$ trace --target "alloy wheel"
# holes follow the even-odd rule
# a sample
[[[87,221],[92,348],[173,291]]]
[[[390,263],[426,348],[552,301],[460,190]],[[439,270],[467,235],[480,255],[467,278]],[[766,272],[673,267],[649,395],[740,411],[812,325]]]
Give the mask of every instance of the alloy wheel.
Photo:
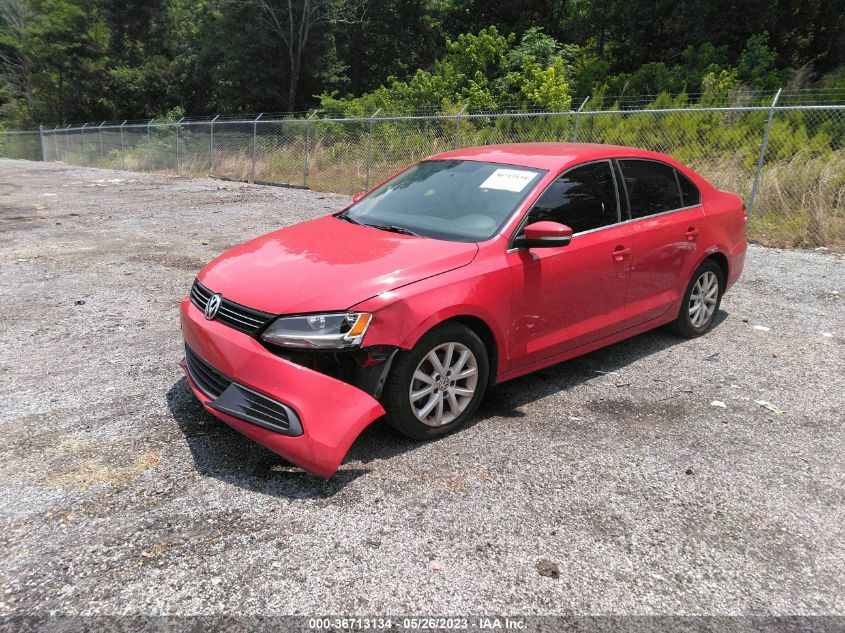
[[[427,426],[438,427],[448,424],[460,416],[473,400],[478,382],[478,362],[472,351],[466,346],[457,342],[448,342],[439,345],[430,351],[422,358],[414,372],[409,389],[409,397],[411,409],[418,420]]]
[[[714,314],[719,296],[719,282],[715,273],[711,271],[705,271],[697,280],[690,295],[688,307],[689,317],[691,325],[695,328],[702,328],[706,326]]]

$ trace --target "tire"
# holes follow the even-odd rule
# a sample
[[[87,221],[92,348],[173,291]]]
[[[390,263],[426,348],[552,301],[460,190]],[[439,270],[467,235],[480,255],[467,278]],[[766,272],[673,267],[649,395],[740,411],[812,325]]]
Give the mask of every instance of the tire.
[[[671,329],[677,334],[686,338],[693,338],[703,335],[712,329],[720,306],[722,296],[724,292],[724,276],[722,270],[718,264],[712,260],[705,260],[694,272],[686,290],[677,318],[671,325]],[[699,297],[703,288],[705,297],[703,301]],[[711,295],[715,287],[715,297]]]
[[[488,383],[489,371],[488,355],[484,344],[477,334],[469,328],[457,322],[446,322],[425,334],[410,351],[397,355],[385,388],[383,399],[389,424],[399,432],[411,438],[421,440],[436,438],[455,431],[474,415],[482,399]],[[460,378],[453,380],[451,375],[443,375],[454,370]],[[439,368],[432,361],[432,352],[440,364]],[[450,365],[444,365],[452,349]],[[463,356],[463,366],[459,364]]]

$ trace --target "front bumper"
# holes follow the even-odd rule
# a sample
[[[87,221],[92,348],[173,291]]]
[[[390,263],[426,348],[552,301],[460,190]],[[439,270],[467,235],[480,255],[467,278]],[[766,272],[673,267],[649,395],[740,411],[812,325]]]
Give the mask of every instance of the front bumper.
[[[279,404],[279,411],[287,409],[288,427],[274,428],[273,424],[261,425],[262,419],[247,420],[252,416],[245,413],[236,416],[241,409],[231,403],[232,393],[210,398],[208,385],[203,389],[191,375],[185,360],[180,363],[194,393],[208,411],[243,434],[301,467],[321,477],[328,478],[336,471],[352,444],[364,428],[385,413],[380,403],[364,391],[333,378],[285,360],[271,353],[256,340],[217,321],[209,321],[188,299],[184,299],[180,307],[182,330],[185,344],[194,355],[208,366],[235,382],[237,387],[267,397]]]

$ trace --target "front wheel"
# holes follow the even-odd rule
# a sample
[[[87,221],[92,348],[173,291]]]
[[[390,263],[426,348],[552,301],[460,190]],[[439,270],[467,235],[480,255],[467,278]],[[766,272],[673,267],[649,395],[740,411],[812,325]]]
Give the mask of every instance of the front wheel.
[[[713,327],[724,290],[724,276],[720,267],[713,260],[705,260],[694,273],[686,290],[677,319],[672,325],[674,331],[678,334],[687,338],[692,338],[700,336],[707,332]]]
[[[396,358],[384,394],[388,423],[401,433],[416,439],[431,439],[454,431],[475,413],[486,389],[489,375],[488,355],[484,344],[475,332],[460,323],[452,322],[438,326],[423,336],[413,349]]]

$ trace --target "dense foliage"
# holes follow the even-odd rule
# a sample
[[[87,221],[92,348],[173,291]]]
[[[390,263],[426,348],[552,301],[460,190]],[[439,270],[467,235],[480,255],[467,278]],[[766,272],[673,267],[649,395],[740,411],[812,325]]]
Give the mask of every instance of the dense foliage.
[[[587,94],[612,96],[668,93],[723,95],[741,86],[759,89],[818,86],[845,90],[845,0],[706,0],[571,0],[567,2],[529,0],[495,3],[473,0],[264,0],[0,0],[0,118],[10,127],[78,121],[192,114],[266,112],[320,108],[333,113],[366,114],[375,111],[492,110],[517,102],[561,110]]]

